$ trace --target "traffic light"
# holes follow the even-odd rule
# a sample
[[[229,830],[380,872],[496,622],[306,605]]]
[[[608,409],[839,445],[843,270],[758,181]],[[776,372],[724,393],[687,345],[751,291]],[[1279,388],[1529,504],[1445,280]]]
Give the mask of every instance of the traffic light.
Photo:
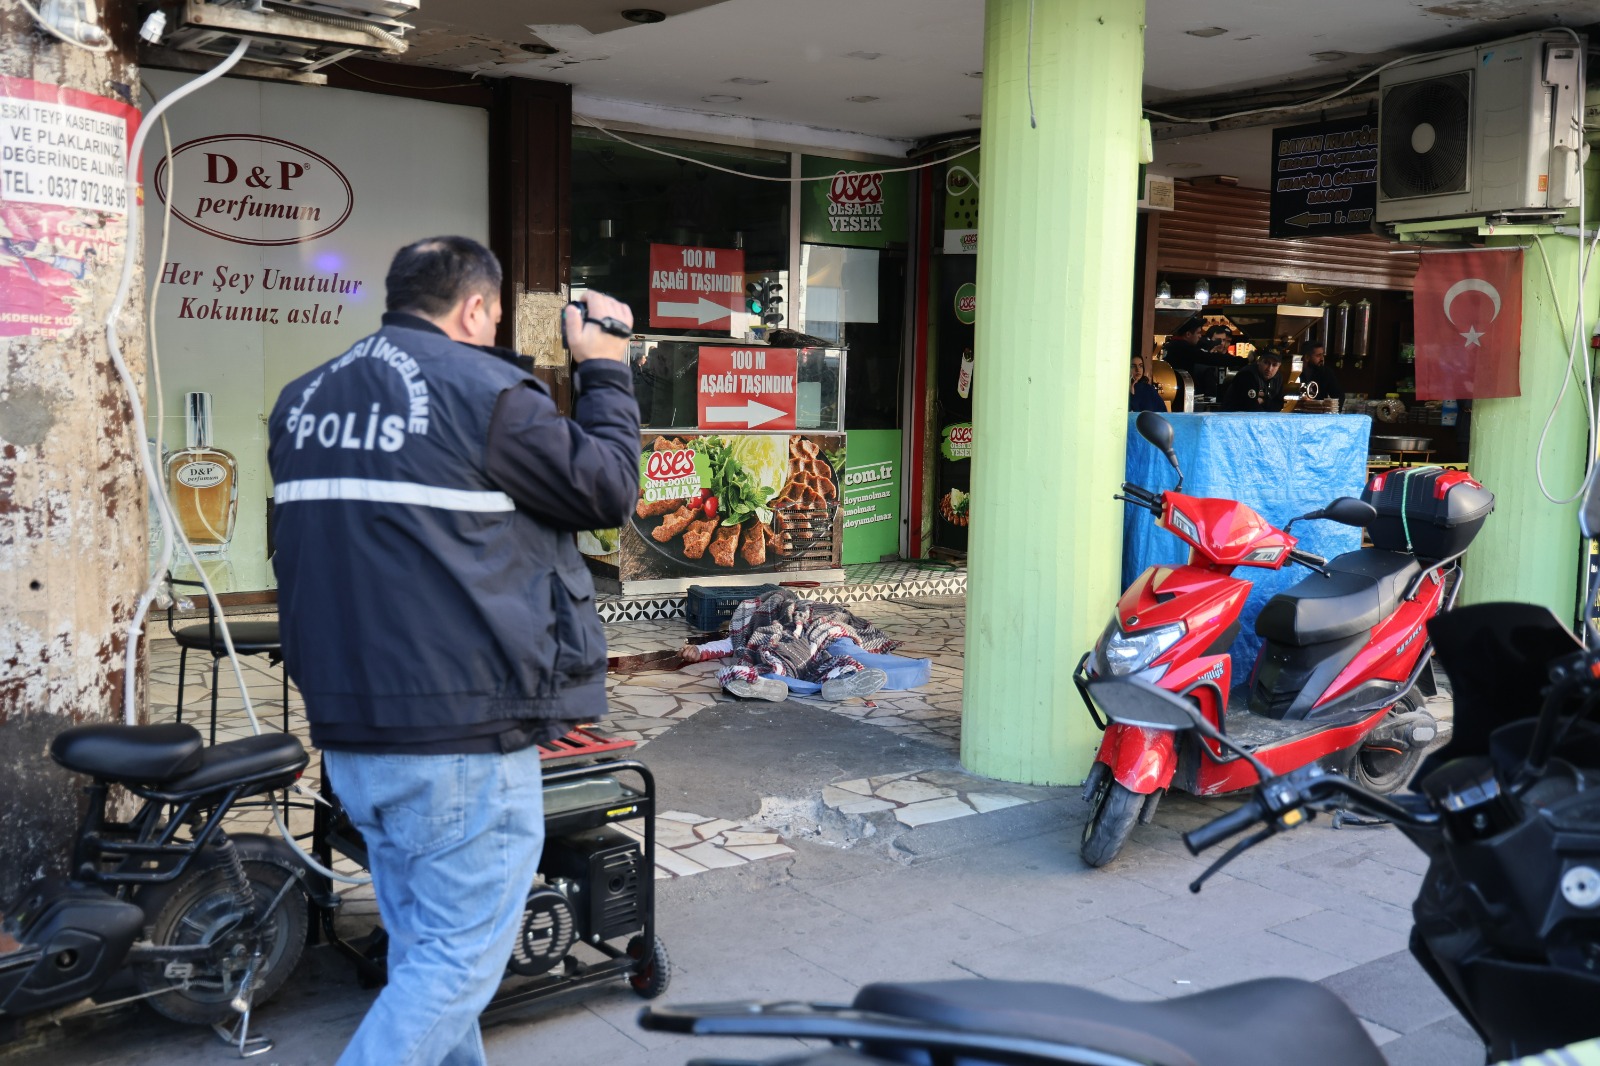
[[[782,285],[774,278],[764,278],[759,281],[747,283],[746,290],[748,307],[751,314],[758,315],[763,326],[770,327],[780,324],[784,317],[782,310]]]

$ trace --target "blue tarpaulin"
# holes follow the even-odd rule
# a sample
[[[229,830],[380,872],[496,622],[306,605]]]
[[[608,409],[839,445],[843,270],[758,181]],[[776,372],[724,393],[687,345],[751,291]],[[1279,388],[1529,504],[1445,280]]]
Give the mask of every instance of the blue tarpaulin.
[[[1174,448],[1185,475],[1184,492],[1188,495],[1239,500],[1279,529],[1296,516],[1320,508],[1339,496],[1359,496],[1364,486],[1371,420],[1366,415],[1217,414],[1166,414],[1174,430]],[[1255,619],[1270,597],[1313,573],[1292,562],[1279,571],[1239,566],[1233,576],[1253,582],[1254,587],[1243,611],[1240,633],[1231,649],[1233,685],[1244,684],[1253,668],[1261,643],[1255,632]],[[1186,563],[1190,547],[1175,535],[1157,526],[1154,517],[1139,507],[1125,506],[1122,584],[1126,588],[1147,566]],[[1155,491],[1175,488],[1176,477],[1163,454],[1137,434],[1133,414],[1129,414],[1126,480]],[[1328,558],[1360,548],[1361,531],[1327,521],[1298,522],[1293,531],[1302,549]]]

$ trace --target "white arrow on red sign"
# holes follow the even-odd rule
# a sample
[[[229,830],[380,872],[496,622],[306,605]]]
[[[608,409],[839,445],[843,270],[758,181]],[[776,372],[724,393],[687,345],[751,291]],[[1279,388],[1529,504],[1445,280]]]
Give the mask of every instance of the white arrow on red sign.
[[[755,400],[751,400],[740,406],[710,406],[706,408],[702,426],[741,426],[745,428],[756,428],[790,413]]]
[[[702,325],[728,319],[735,315],[735,310],[727,306],[702,297],[696,302],[673,302],[661,301],[656,306],[656,314],[661,317],[693,319]]]

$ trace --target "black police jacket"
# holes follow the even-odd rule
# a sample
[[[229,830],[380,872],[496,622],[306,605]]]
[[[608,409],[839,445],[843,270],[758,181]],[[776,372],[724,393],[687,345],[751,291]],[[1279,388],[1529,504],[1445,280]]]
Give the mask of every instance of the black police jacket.
[[[1220,407],[1223,411],[1248,412],[1281,412],[1283,404],[1282,387],[1277,376],[1270,380],[1264,378],[1253,362],[1238,373],[1229,384],[1221,398]]]
[[[423,319],[390,313],[381,330],[285,387],[269,419],[269,459],[274,483],[275,560],[285,664],[305,697],[314,744],[370,751],[417,736],[440,742],[435,750],[462,751],[450,738],[482,737],[543,721],[595,720],[605,714],[606,647],[590,574],[575,544],[574,530],[619,526],[638,497],[639,422],[627,364],[593,359],[577,367],[575,419],[562,418],[543,385],[505,355],[454,342]]]

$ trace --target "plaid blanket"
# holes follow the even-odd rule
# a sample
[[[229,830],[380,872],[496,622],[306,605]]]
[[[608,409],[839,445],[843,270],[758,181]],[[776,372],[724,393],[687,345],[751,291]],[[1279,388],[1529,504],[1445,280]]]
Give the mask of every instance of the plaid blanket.
[[[737,608],[729,626],[733,652],[728,664],[718,673],[719,683],[740,679],[753,682],[761,675],[785,676],[816,683],[845,676],[863,669],[853,657],[831,655],[827,649],[833,641],[847,637],[872,654],[887,653],[901,644],[840,604],[807,600],[784,588],[758,598],[744,601]]]

